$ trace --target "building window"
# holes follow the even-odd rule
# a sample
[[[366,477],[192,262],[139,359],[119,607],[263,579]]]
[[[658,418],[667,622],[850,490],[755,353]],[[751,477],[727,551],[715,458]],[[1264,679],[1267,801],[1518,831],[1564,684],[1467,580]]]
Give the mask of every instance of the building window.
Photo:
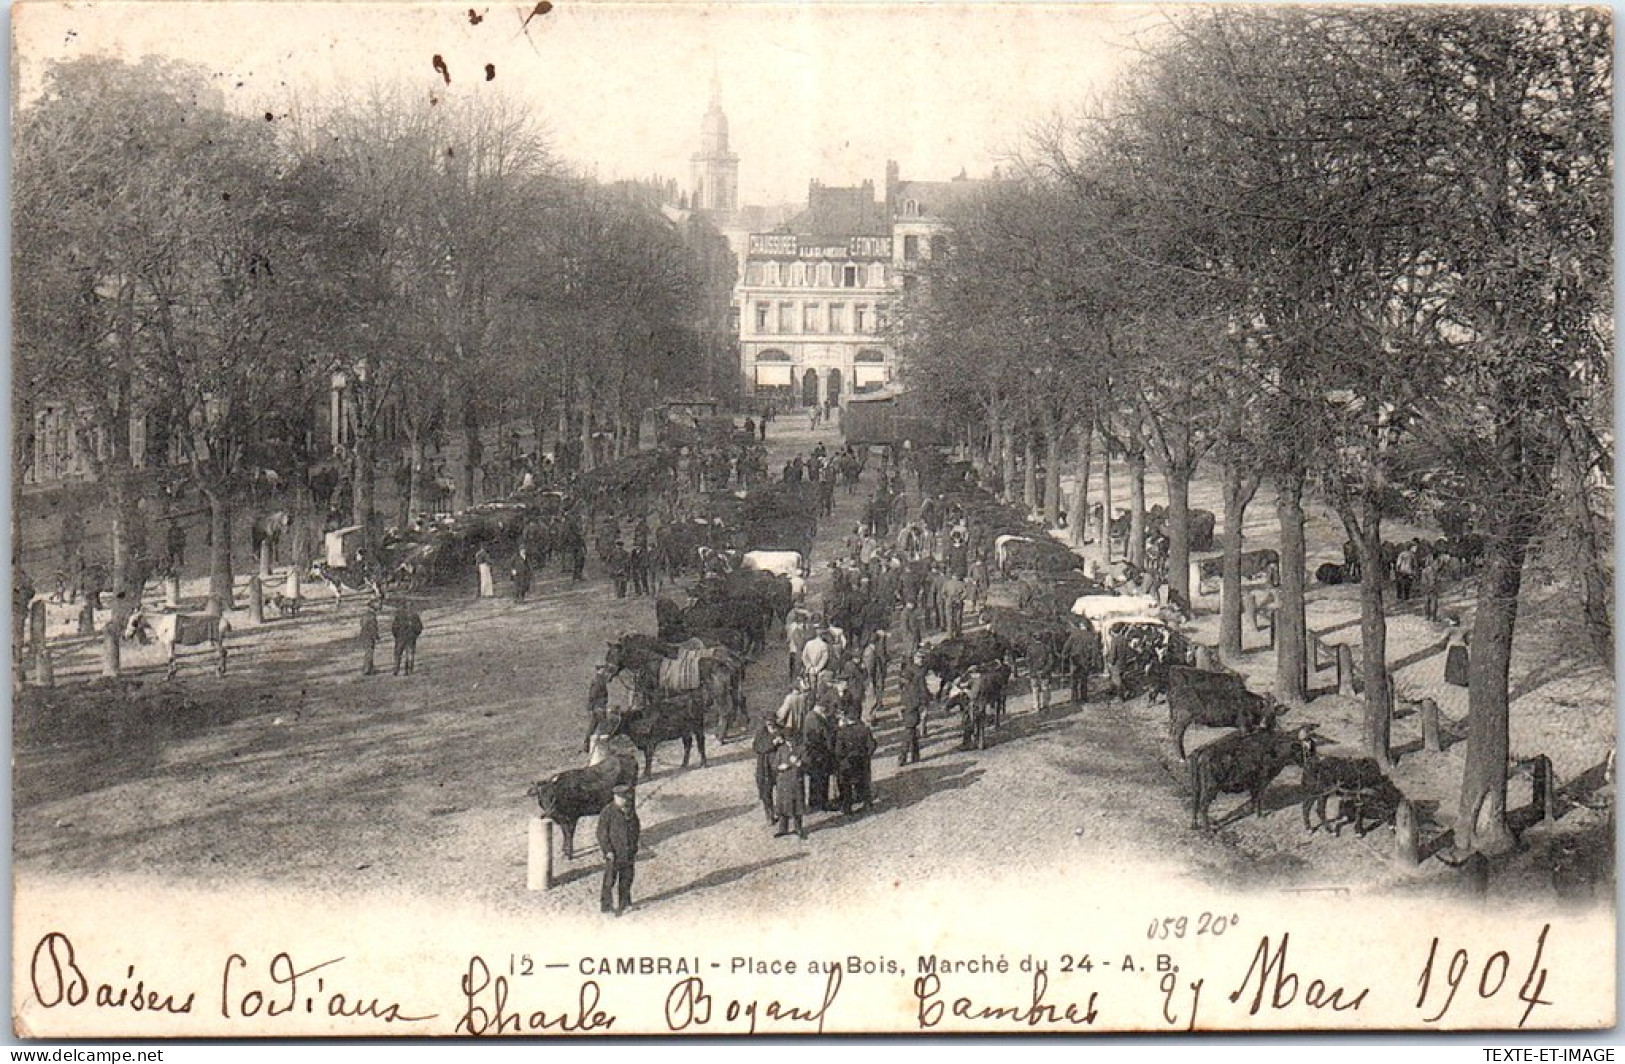
[[[843,286],[849,288],[856,287],[858,283],[858,275],[859,267],[852,265],[846,265],[843,270]]]
[[[790,302],[781,302],[779,306],[779,332],[787,334],[794,332],[794,304]]]
[[[807,278],[806,265],[800,262],[796,262],[790,266],[789,285],[793,287],[804,287],[807,283]]]
[[[825,262],[820,262],[816,268],[816,282],[819,287],[831,287],[834,285],[832,264]]]
[[[819,333],[819,317],[820,305],[816,303],[806,303],[803,309],[803,333]]]
[[[869,324],[868,313],[868,308],[863,305],[857,305],[854,309],[854,332],[858,333],[862,333],[866,332]]]
[[[868,287],[877,288],[882,288],[886,286],[885,268],[883,264],[879,263],[874,263],[869,268],[869,276]]]
[[[770,326],[770,305],[766,303],[758,303],[755,308],[756,314],[755,323],[757,333],[768,333]]]
[[[910,199],[904,201],[903,210],[903,214],[907,217],[917,217],[919,214],[919,207],[917,201]]]
[[[829,323],[829,332],[834,333],[842,333],[846,332],[845,323],[845,306],[841,304],[830,304],[828,317]]]
[[[763,284],[777,287],[780,283],[780,268],[778,263],[774,262],[770,262],[763,265]]]
[[[919,260],[919,237],[915,235],[908,235],[904,237],[904,259],[908,262],[914,262]]]

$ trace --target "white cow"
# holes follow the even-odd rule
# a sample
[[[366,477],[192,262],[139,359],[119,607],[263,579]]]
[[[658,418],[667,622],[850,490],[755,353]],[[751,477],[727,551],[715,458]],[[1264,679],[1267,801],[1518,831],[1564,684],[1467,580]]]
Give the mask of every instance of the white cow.
[[[1097,626],[1117,618],[1129,617],[1152,614],[1162,605],[1154,595],[1111,596],[1103,595],[1077,597],[1071,609],[1071,614],[1084,617]]]
[[[769,572],[793,579],[807,576],[807,564],[801,552],[784,550],[747,551],[742,557],[741,569]]]
[[[1028,537],[1007,534],[996,536],[994,542],[996,567],[1002,572],[1008,572],[1008,551],[1012,544],[1021,543],[1031,543],[1036,542]]]

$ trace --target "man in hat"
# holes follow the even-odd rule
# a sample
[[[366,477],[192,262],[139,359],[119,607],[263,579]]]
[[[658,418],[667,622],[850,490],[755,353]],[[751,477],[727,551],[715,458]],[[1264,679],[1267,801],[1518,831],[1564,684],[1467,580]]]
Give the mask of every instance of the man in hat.
[[[635,870],[635,859],[638,851],[641,827],[633,801],[633,792],[630,786],[623,784],[613,787],[612,800],[598,815],[597,840],[605,861],[601,893],[601,911],[619,916],[631,905],[631,893]]]
[[[861,805],[865,811],[872,802],[871,763],[876,743],[871,729],[859,719],[857,715],[848,710],[841,715],[835,738],[835,753],[837,765],[837,784],[841,813],[851,816],[855,806]]]
[[[836,770],[835,747],[835,726],[828,706],[823,699],[816,701],[803,723],[801,734],[802,759],[808,784],[808,804],[811,811],[818,812],[828,811],[830,807],[830,781]]]
[[[898,761],[899,767],[920,761],[920,735],[926,698],[929,697],[925,681],[926,672],[921,655],[915,654],[905,664],[901,679],[902,722],[903,726],[902,747]]]
[[[376,674],[375,657],[375,650],[381,638],[378,616],[378,604],[376,599],[370,602],[362,613],[359,638],[363,654],[362,675],[369,676]]]

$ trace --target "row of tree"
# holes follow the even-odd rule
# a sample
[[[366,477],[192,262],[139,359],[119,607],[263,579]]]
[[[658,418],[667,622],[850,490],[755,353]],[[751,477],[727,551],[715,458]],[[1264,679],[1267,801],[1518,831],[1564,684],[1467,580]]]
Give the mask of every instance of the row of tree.
[[[1457,845],[1493,853],[1511,844],[1505,820],[1510,660],[1521,585],[1532,552],[1558,531],[1575,543],[1594,646],[1611,663],[1612,42],[1608,14],[1587,9],[1293,9],[1210,11],[1175,17],[1152,34],[1140,62],[1105,104],[1031,133],[1020,177],[998,186],[958,218],[954,250],[896,317],[909,383],[985,429],[976,438],[1014,493],[1018,452],[1025,451],[1025,500],[1039,498],[1034,470],[1046,468],[1045,516],[1058,517],[1061,467],[1070,454],[1078,465],[1072,534],[1083,536],[1094,439],[1099,439],[1130,471],[1134,549],[1139,547],[1148,461],[1167,482],[1170,587],[1188,597],[1186,524],[1191,478],[1204,460],[1222,473],[1225,560],[1221,652],[1240,653],[1240,536],[1246,509],[1264,483],[1274,488],[1282,554],[1276,695],[1300,703],[1307,695],[1304,503],[1310,493],[1334,507],[1362,559],[1362,661],[1369,752],[1389,763],[1391,702],[1382,575],[1383,520],[1463,515],[1485,542],[1472,628],[1471,711]]]
[[[14,484],[22,481],[36,408],[64,409],[113,517],[112,583],[123,590],[132,570],[128,532],[139,496],[157,476],[198,489],[212,516],[211,596],[230,602],[232,505],[254,470],[273,469],[294,497],[296,556],[307,555],[325,503],[311,489],[339,477],[349,483],[353,520],[376,537],[375,475],[404,462],[402,515],[422,509],[428,441],[463,434],[458,502],[476,502],[484,429],[528,422],[539,444],[549,431],[564,466],[586,467],[634,448],[639,419],[661,389],[701,388],[733,377],[714,372],[734,273],[724,240],[702,219],[667,212],[655,187],[603,185],[568,173],[530,110],[502,97],[385,88],[317,105],[247,116],[231,109],[204,71],[160,61],[86,59],[53,67],[39,96],[20,108],[14,155]],[[345,447],[337,454],[317,423],[334,387],[342,389]]]

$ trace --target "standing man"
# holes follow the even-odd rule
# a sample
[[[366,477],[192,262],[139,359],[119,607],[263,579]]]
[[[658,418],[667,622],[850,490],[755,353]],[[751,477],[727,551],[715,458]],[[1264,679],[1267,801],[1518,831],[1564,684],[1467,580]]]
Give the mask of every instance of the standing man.
[[[847,712],[842,714],[836,733],[835,744],[838,795],[841,812],[846,815],[852,815],[855,806],[861,805],[866,812],[872,802],[871,759],[876,745],[872,730],[854,714]]]
[[[622,784],[614,787],[612,801],[598,814],[597,841],[605,859],[605,864],[601,892],[601,912],[613,912],[618,918],[631,904],[631,894],[641,831],[641,825],[634,806],[632,787]]]
[[[405,675],[411,675],[414,667],[416,643],[423,629],[421,617],[411,604],[403,602],[397,606],[392,622],[394,668],[392,675],[400,675],[404,666]]]
[[[925,700],[928,696],[925,679],[925,669],[919,657],[915,655],[905,662],[901,677],[902,722],[903,726],[902,747],[898,761],[899,767],[920,762],[920,734]]]
[[[630,561],[630,557],[622,543],[617,539],[608,553],[606,564],[614,583],[616,598],[621,599],[626,598]]]
[[[830,806],[830,780],[836,769],[835,752],[835,727],[824,699],[817,700],[802,726],[802,760],[808,784],[808,805],[811,811],[818,812],[828,811]]]
[[[376,674],[375,659],[375,649],[381,638],[377,612],[378,606],[376,600],[369,602],[362,614],[359,637],[363,653],[362,675],[369,676]]]
[[[517,553],[511,573],[513,583],[515,602],[524,602],[532,583],[533,573],[527,549],[522,546]]]
[[[769,824],[773,824],[775,820],[774,793],[777,760],[779,749],[786,741],[782,730],[775,718],[769,717],[762,721],[753,740],[753,751],[756,756],[756,782],[758,796]]]
[[[776,838],[789,834],[792,820],[797,835],[804,840],[808,837],[803,822],[805,806],[803,763],[798,751],[790,742],[780,744],[775,761],[775,785],[774,808],[777,820]]]

